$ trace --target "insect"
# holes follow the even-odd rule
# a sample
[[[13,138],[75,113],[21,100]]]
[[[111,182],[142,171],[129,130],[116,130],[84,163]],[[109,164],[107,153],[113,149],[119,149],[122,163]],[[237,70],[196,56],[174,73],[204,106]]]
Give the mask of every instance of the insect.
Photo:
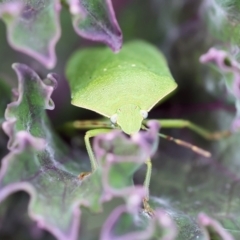
[[[90,138],[102,133],[110,132],[113,127],[118,127],[125,133],[129,135],[137,132],[141,129],[147,130],[146,124],[148,113],[157,103],[176,89],[177,85],[171,74],[164,56],[159,50],[150,44],[143,41],[138,40],[127,43],[118,54],[114,54],[108,48],[93,48],[81,50],[75,53],[71,58],[67,66],[66,73],[67,78],[70,84],[72,96],[72,104],[76,106],[94,111],[109,119],[108,120],[90,121],[76,121],[72,123],[73,127],[80,129],[91,129],[86,132],[85,139],[86,146],[90,159],[92,171],[96,171],[97,165],[90,142]],[[161,128],[181,128],[186,127],[194,131],[204,137],[210,139],[217,139],[227,134],[226,132],[212,134],[200,127],[188,121],[180,119],[167,119],[159,121]],[[159,136],[175,142],[209,158],[210,153],[191,144],[159,133]],[[150,159],[146,159],[147,169],[144,185],[149,189],[151,170],[152,167]]]

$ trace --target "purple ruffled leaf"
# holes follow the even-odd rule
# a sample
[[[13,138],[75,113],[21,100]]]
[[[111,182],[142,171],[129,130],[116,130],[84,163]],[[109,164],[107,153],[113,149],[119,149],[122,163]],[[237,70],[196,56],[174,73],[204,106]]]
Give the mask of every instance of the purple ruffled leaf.
[[[114,131],[108,135],[97,136],[94,142],[94,147],[99,164],[99,168],[89,176],[79,179],[79,173],[87,171],[78,164],[82,159],[78,156],[76,161],[68,156],[69,150],[53,132],[47,119],[45,109],[54,109],[54,104],[51,99],[51,95],[56,86],[56,74],[50,74],[42,81],[34,71],[25,65],[21,64],[14,64],[13,67],[18,76],[19,88],[14,91],[16,100],[8,105],[5,114],[6,120],[3,125],[3,129],[9,137],[9,148],[11,152],[3,159],[0,174],[0,202],[16,191],[22,190],[30,194],[30,202],[28,211],[31,218],[37,222],[38,226],[49,231],[57,238],[63,240],[77,240],[80,221],[80,205],[83,205],[93,211],[98,211],[102,209],[102,203],[114,197],[122,197],[126,199],[128,209],[135,213],[140,209],[141,202],[147,191],[141,186],[134,186],[132,180],[135,172],[153,152],[157,140],[158,124],[153,122],[149,131],[140,133],[129,139],[118,131]],[[105,168],[109,163],[109,169]]]
[[[158,136],[159,126],[157,121],[148,121],[149,130],[144,132],[139,132],[128,138],[119,131],[114,131],[107,134],[98,136],[94,140],[94,148],[102,174],[103,187],[104,191],[101,199],[107,201],[115,197],[123,197],[126,201],[126,205],[117,207],[112,213],[102,228],[101,239],[127,240],[128,239],[150,239],[154,236],[162,236],[162,239],[167,240],[171,240],[175,239],[177,233],[175,225],[166,213],[157,209],[154,212],[154,217],[150,218],[143,213],[139,215],[140,209],[141,211],[140,205],[143,199],[148,194],[147,190],[142,185],[136,186],[133,183],[133,174],[139,167],[145,163],[148,158],[153,156],[157,148],[158,142]],[[123,232],[127,230],[122,229],[122,222],[131,229],[125,234]],[[114,233],[116,225],[120,236]],[[124,218],[122,221],[122,215]]]
[[[41,63],[48,68],[52,68],[55,66],[56,62],[55,46],[60,37],[61,31],[60,32],[59,14],[61,7],[59,0],[44,0],[22,1],[18,0],[12,1],[8,1],[0,0],[0,17],[2,17],[5,22],[7,26],[7,34],[8,40],[11,46],[15,49],[25,53],[29,55],[37,60]]]
[[[8,104],[8,107],[5,112],[5,118],[7,121],[3,123],[3,129],[9,137],[8,148],[11,149],[11,145],[15,138],[15,134],[19,131],[26,130],[31,133],[34,126],[38,124],[41,119],[41,115],[46,109],[50,110],[54,109],[54,104],[50,97],[53,91],[57,87],[57,82],[53,74],[49,74],[46,81],[49,80],[49,85],[44,84],[36,73],[24,64],[13,64],[13,68],[16,72],[18,77],[19,84],[18,91],[15,90],[15,96],[18,97],[17,101]],[[34,97],[38,100],[38,104],[42,106],[42,112],[34,106],[29,106],[29,108],[32,107],[32,109],[27,109],[25,105],[26,103],[30,105],[29,95],[34,93],[31,92],[35,92],[36,95]],[[36,137],[45,137],[40,134]],[[20,115],[26,115],[27,117],[23,117]],[[42,90],[38,92],[38,88]],[[30,114],[28,111],[30,110]],[[38,119],[39,121],[35,121]]]
[[[4,17],[5,14],[5,17],[9,17],[8,15],[12,16],[13,17],[18,17],[21,12],[21,11],[23,7],[22,2],[13,1],[11,2],[5,2],[2,0],[0,2],[0,16],[2,16]]]
[[[46,231],[38,227],[36,222],[33,222],[27,215],[27,207],[29,202],[29,198],[27,194],[23,192],[19,192],[14,194],[0,204],[0,239],[7,239],[40,240],[40,239],[45,240],[56,240],[56,238]]]
[[[59,239],[66,240],[73,240],[77,239],[80,217],[79,204],[87,206],[94,205],[89,208],[96,210],[100,209],[99,200],[102,187],[98,177],[96,181],[94,176],[83,181],[78,178],[78,175],[81,171],[81,166],[68,156],[69,150],[56,136],[49,125],[46,115],[45,109],[53,109],[54,105],[50,97],[56,86],[55,74],[50,74],[43,82],[35,72],[25,65],[21,64],[14,64],[14,68],[18,76],[19,81],[18,96],[18,100],[9,104],[5,114],[6,120],[3,125],[4,130],[9,137],[9,148],[11,151],[2,161],[2,167],[0,171],[1,188],[0,189],[0,199],[1,201],[14,192],[21,190],[25,191],[30,194],[31,199],[29,207],[29,213],[30,217],[37,221],[39,226],[49,231]],[[77,160],[79,163],[79,155]]]
[[[161,240],[175,240],[177,236],[178,232],[177,227],[175,223],[168,213],[161,209],[156,209],[155,212],[155,222],[156,220],[155,232],[160,230],[156,228],[160,228],[161,234]]]
[[[0,76],[0,126],[1,126],[4,120],[4,112],[6,108],[7,104],[10,100],[11,93],[10,86],[7,85],[1,78]]]
[[[207,53],[203,54],[200,58],[200,62],[205,64],[212,63],[217,66],[218,71],[224,76],[225,83],[228,90],[235,99],[235,103],[236,109],[237,110],[235,120],[233,121],[232,128],[233,131],[237,131],[240,127],[240,64],[228,53],[222,50],[217,49],[215,48],[211,48]]]
[[[217,221],[211,218],[205,214],[204,213],[200,213],[198,216],[198,222],[199,224],[202,228],[205,235],[205,238],[203,239],[209,240],[213,239],[226,240],[234,240],[234,239],[229,232],[222,227]]]
[[[113,51],[118,52],[122,45],[122,33],[115,16],[111,0],[68,0],[70,11],[73,17],[73,25],[76,33],[83,37],[91,40],[98,41],[102,42],[108,45]]]
[[[119,206],[113,211],[103,226],[100,239],[103,240],[130,240],[134,239],[143,240],[149,240],[154,238],[164,240],[172,240],[176,239],[177,233],[177,229],[175,224],[166,212],[157,208],[154,215],[152,218],[140,218],[144,216],[142,216],[137,213],[136,212],[134,216],[132,212],[131,212],[124,206]],[[131,231],[125,234],[119,234],[118,225],[121,221],[121,220],[126,222],[128,221],[132,224],[132,228],[136,229],[135,231]]]
[[[99,164],[101,167],[104,192],[103,199],[111,199],[113,196],[124,197],[130,209],[138,209],[139,206],[142,200],[148,193],[148,189],[145,189],[141,186],[134,186],[133,181],[133,175],[139,167],[143,165],[156,151],[158,143],[158,136],[159,126],[157,121],[149,121],[149,131],[136,133],[128,139],[121,131],[113,131],[108,134],[99,136],[94,139],[93,145]]]
[[[10,85],[9,87],[6,83],[5,85],[4,79],[3,81],[1,78],[0,76],[0,162],[1,162],[1,158],[7,153],[6,144],[7,146],[7,138],[5,134],[3,133],[2,128],[2,123],[3,123],[5,119],[4,118],[4,114],[6,107],[9,102],[11,98],[11,94]]]
[[[160,125],[159,125],[158,121],[153,120],[149,120],[147,123],[148,129],[147,131],[139,132],[136,134],[132,136],[132,140],[140,145],[141,147],[148,156],[146,157],[153,157],[153,156],[157,150],[159,142],[159,138],[158,133],[160,129]]]
[[[56,237],[61,240],[72,239],[77,239],[80,211],[77,207],[73,208],[73,204],[68,200],[69,196],[62,196],[65,190],[67,194],[70,189],[60,189],[63,187],[67,188],[66,182],[57,182],[55,178],[67,178],[67,173],[58,169],[59,173],[58,176],[54,176],[54,166],[45,167],[38,163],[38,153],[40,156],[46,144],[43,139],[39,139],[32,137],[29,133],[22,131],[17,134],[15,140],[15,147],[2,161],[2,166],[0,174],[1,184],[0,197],[0,201],[2,201],[12,193],[22,190],[26,192],[30,195],[31,199],[29,207],[29,214],[32,219],[36,220],[39,227],[48,230]],[[75,188],[80,185],[75,177]],[[74,178],[72,177],[72,183],[74,183]],[[77,196],[75,196],[75,200],[77,203]],[[50,196],[53,192],[55,196]],[[62,211],[64,211],[64,216],[62,215]],[[71,209],[68,204],[72,205]],[[69,177],[68,181],[71,180]]]

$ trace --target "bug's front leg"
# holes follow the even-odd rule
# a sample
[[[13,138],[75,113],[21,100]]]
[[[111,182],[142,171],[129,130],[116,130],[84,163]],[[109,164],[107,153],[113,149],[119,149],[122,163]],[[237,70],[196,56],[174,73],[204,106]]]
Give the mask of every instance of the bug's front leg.
[[[90,160],[91,168],[91,172],[84,172],[79,175],[79,178],[82,179],[90,174],[96,170],[98,166],[98,164],[95,157],[94,153],[91,146],[90,139],[92,137],[94,137],[100,134],[107,133],[111,131],[111,129],[94,129],[87,131],[84,137],[84,139],[86,147]]]
[[[91,172],[83,172],[78,176],[81,180],[87,176],[96,170],[98,166],[96,159],[91,146],[90,139],[91,138],[103,133],[106,133],[112,130],[112,127],[109,121],[109,120],[104,119],[101,119],[97,120],[84,120],[69,122],[60,128],[60,131],[71,132],[74,130],[88,130],[85,134],[84,139],[85,145],[90,159],[91,167]]]
[[[101,134],[110,132],[111,131],[113,130],[109,129],[93,129],[88,131],[87,131],[84,138],[85,143],[88,154],[90,159],[91,167],[92,172],[93,172],[97,169],[98,165],[96,160],[91,146],[90,139],[92,137],[94,137]]]

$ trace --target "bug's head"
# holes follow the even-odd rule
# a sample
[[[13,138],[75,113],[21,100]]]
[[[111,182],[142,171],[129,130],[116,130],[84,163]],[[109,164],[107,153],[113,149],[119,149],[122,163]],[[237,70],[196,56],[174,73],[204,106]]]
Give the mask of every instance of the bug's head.
[[[141,128],[142,123],[143,119],[147,118],[147,112],[143,110],[142,110],[137,106],[132,104],[128,104],[118,109],[117,113],[112,116],[111,118],[111,122],[114,124],[116,124],[117,123],[121,128],[123,132],[130,135],[139,131]]]

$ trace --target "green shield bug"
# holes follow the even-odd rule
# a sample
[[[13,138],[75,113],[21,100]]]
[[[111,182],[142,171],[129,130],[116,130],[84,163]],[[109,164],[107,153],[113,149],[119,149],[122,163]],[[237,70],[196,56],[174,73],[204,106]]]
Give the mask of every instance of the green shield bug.
[[[112,125],[119,127],[124,132],[129,135],[137,132],[141,129],[147,130],[146,125],[146,119],[149,111],[161,100],[178,87],[171,74],[164,56],[159,50],[150,44],[140,40],[130,42],[124,45],[122,50],[117,54],[112,53],[108,48],[94,48],[84,49],[77,52],[72,56],[68,63],[66,71],[66,75],[70,85],[73,105],[94,111],[110,119],[111,120],[87,121],[76,121],[72,123],[72,126],[79,129],[92,129],[86,132],[85,139],[86,146],[91,162],[92,172],[96,169],[97,165],[90,143],[89,138],[112,130]],[[188,121],[180,119],[166,119],[164,120],[158,120],[162,128],[180,128],[187,127],[204,137],[210,139],[218,139],[228,134],[228,132],[216,133],[212,134],[198,126]],[[210,153],[188,143],[159,133],[159,136],[189,148],[196,152],[209,158]],[[144,184],[147,188],[149,187],[151,171],[151,163],[150,159],[146,159],[147,169],[146,177]]]

